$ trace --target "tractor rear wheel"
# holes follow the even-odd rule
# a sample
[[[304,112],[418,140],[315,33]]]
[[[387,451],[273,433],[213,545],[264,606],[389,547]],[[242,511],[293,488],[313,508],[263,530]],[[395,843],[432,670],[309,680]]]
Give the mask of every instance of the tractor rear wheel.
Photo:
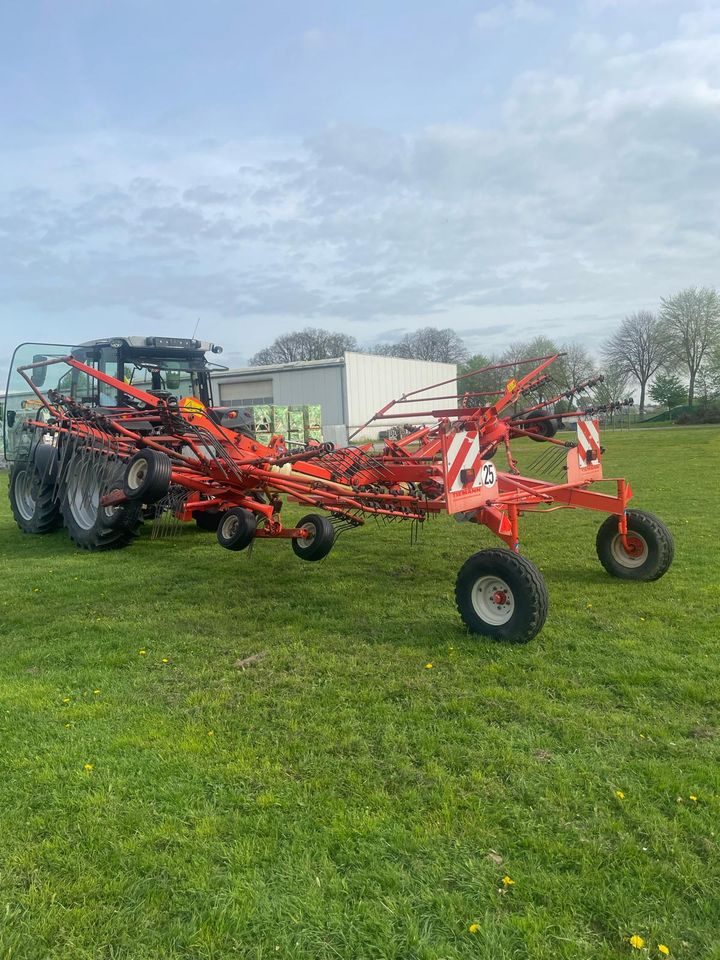
[[[487,636],[497,640],[514,643],[525,643],[537,635],[544,625],[548,608],[548,592],[543,578],[537,567],[525,558],[508,549],[494,548],[479,551],[468,559],[460,570],[456,582],[455,594],[457,607],[463,622],[470,632]]]
[[[298,537],[292,539],[292,549],[299,558],[308,561],[318,561],[328,555],[334,544],[335,532],[333,525],[326,516],[311,514],[303,517],[297,524],[297,528],[307,530],[308,537]]]
[[[100,499],[108,492],[119,487],[122,482],[122,466],[119,462],[115,469],[108,463],[101,465],[90,460],[72,459],[68,466],[64,481],[61,502],[61,513],[70,538],[76,546],[92,551],[118,549],[129,545],[136,536],[142,522],[141,505],[136,502],[128,502],[113,506],[101,506]]]
[[[655,581],[666,573],[672,563],[674,555],[674,543],[672,535],[663,522],[653,514],[638,510],[628,510],[626,514],[628,530],[626,549],[618,529],[619,517],[610,515],[599,528],[596,541],[596,550],[601,563],[610,575],[623,579],[642,581]]]
[[[51,532],[58,529],[62,524],[58,500],[56,494],[55,482],[46,475],[32,459],[15,462],[10,471],[8,493],[13,516],[19,528],[25,533],[40,534]]]
[[[223,513],[217,529],[217,537],[219,544],[229,550],[240,551],[248,547],[252,542],[255,536],[257,524],[255,514],[251,511],[241,507],[234,507]]]

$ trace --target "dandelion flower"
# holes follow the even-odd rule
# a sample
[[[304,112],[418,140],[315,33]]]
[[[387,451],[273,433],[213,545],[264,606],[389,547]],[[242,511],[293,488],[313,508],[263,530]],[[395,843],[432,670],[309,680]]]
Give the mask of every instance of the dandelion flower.
[[[87,763],[84,764],[84,769],[87,771],[91,771],[93,768],[93,764]]]
[[[98,689],[96,689],[92,692],[96,695],[99,695],[101,691]]]
[[[433,668],[433,664],[429,662],[430,663],[426,663],[425,668],[426,669],[431,669]]]
[[[516,882],[507,875],[506,875],[502,877],[502,882],[505,887],[508,887],[514,884]]]
[[[478,923],[474,922],[469,925],[468,929],[470,933],[474,934],[478,933],[480,929],[480,925]]]
[[[669,948],[664,944],[658,944],[658,951],[662,954],[666,956],[668,956],[670,952]]]
[[[168,663],[169,661],[169,659],[167,658],[162,658],[162,663]]]
[[[146,651],[145,649],[141,649],[138,651],[139,655],[146,655]]]
[[[690,801],[697,802],[698,798],[697,795],[691,794],[689,796]]]
[[[630,937],[629,940],[630,945],[636,949],[642,949],[645,945],[644,939],[640,936],[635,934]]]
[[[63,698],[63,703],[69,703],[71,698],[70,697],[67,697]]]
[[[615,790],[615,795],[618,799],[623,800],[625,797],[624,791],[620,790]]]

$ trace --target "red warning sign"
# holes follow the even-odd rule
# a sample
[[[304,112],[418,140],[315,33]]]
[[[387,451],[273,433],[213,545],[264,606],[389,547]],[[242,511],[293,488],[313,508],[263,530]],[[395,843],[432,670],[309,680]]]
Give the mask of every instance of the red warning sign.
[[[481,460],[479,438],[476,430],[443,435],[443,459],[445,486],[448,508],[448,512],[452,514],[468,510],[477,509],[498,496],[498,481],[496,468],[491,460]]]

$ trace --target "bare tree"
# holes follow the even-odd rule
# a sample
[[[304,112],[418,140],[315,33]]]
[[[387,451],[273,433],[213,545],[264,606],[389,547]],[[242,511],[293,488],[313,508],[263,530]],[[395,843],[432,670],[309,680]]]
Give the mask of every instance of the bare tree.
[[[590,379],[595,373],[595,365],[592,357],[587,349],[580,343],[576,341],[571,341],[561,345],[561,350],[564,355],[551,366],[549,372],[553,379],[562,389],[569,390]]]
[[[666,363],[668,356],[668,346],[664,339],[659,322],[651,311],[641,310],[626,317],[618,329],[603,345],[603,355],[608,364],[624,369],[638,384],[640,389],[639,412],[642,417],[644,413],[647,384],[662,366]]]
[[[687,368],[689,378],[688,389],[688,404],[693,404],[696,378],[705,358],[720,341],[720,297],[714,288],[687,288],[671,297],[661,299],[660,325],[674,359]]]
[[[594,387],[594,395],[598,403],[603,404],[619,403],[627,397],[631,375],[624,363],[609,361],[602,370],[603,380]]]
[[[260,351],[251,358],[251,365],[259,365],[334,358],[342,356],[346,350],[357,350],[357,343],[354,337],[315,328],[305,328],[305,329],[281,335],[268,347]]]
[[[462,363],[468,358],[468,352],[464,343],[457,333],[450,328],[440,329],[431,327],[427,327],[405,335],[400,341],[390,344],[382,344],[376,347],[374,352],[380,355],[390,356],[402,358],[451,363]]]

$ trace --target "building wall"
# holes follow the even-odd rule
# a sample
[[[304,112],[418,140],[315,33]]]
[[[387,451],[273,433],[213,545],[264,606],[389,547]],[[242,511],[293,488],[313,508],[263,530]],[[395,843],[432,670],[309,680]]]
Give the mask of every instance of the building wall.
[[[385,404],[407,392],[442,381],[454,379],[457,374],[456,365],[385,357],[349,352],[340,359],[235,370],[213,376],[215,399],[224,404],[246,405],[257,398],[280,405],[321,404],[324,437],[338,445],[346,445],[349,434],[360,427]],[[407,422],[416,424],[429,420],[429,416],[409,416],[441,406],[454,406],[453,401],[429,401],[422,398],[395,408],[397,419],[380,422],[361,432],[361,436],[376,438],[380,430]],[[451,383],[427,393],[435,397],[456,392],[455,384]]]
[[[348,352],[345,356],[345,367],[348,426],[351,434],[365,423],[370,417],[391,400],[399,398],[402,394],[446,380],[454,381],[421,395],[422,399],[412,397],[412,403],[397,405],[391,412],[398,415],[396,419],[379,422],[361,432],[358,436],[377,437],[379,431],[405,422],[417,424],[431,420],[429,410],[439,407],[451,407],[456,405],[454,400],[428,401],[427,397],[439,397],[455,393],[457,388],[454,379],[457,375],[457,366],[452,364],[394,358]],[[427,411],[427,416],[408,416],[418,411]]]
[[[263,402],[285,405],[321,404],[322,428],[329,434],[325,438],[337,443],[346,443],[346,438],[342,429],[334,429],[345,425],[345,408],[343,387],[344,377],[344,364],[342,359],[331,361],[288,365],[280,368],[268,367],[231,371],[213,377],[215,397],[224,404],[245,405],[258,396],[267,397]]]

